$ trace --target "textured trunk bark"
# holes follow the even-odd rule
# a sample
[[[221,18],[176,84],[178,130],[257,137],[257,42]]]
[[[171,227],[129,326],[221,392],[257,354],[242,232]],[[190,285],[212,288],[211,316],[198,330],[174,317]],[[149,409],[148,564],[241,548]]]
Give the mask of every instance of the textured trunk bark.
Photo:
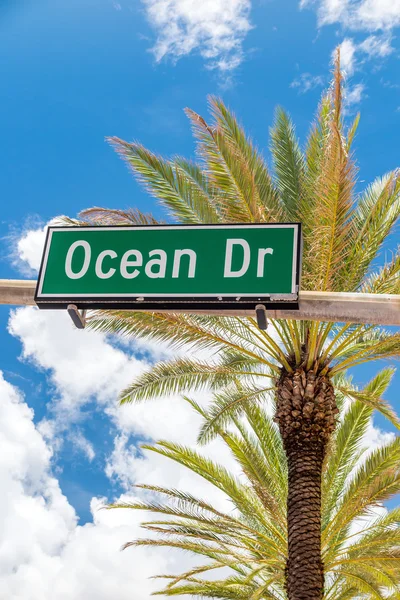
[[[286,584],[288,600],[322,600],[324,587],[324,573],[321,555],[321,478],[323,454],[319,449],[305,447],[301,451],[294,449],[287,449],[289,477],[288,484],[287,520],[288,528],[288,552]]]
[[[283,372],[278,385],[276,419],[278,423],[288,461],[289,478],[288,483],[287,521],[288,525],[288,555],[286,573],[286,587],[288,600],[322,600],[324,592],[324,571],[321,556],[321,482],[323,462],[327,443],[335,427],[337,410],[333,387],[328,377],[316,375],[314,371],[305,372],[300,368],[294,373]]]

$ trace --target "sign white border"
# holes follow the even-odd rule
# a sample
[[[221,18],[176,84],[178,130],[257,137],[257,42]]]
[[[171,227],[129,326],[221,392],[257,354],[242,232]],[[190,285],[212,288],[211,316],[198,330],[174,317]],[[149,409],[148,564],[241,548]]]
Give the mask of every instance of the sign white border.
[[[280,295],[274,292],[242,293],[221,293],[215,292],[203,294],[155,293],[141,292],[119,293],[42,293],[44,281],[53,232],[58,231],[69,231],[78,229],[83,232],[97,230],[105,231],[158,230],[209,229],[247,229],[290,228],[294,229],[292,272],[292,285],[291,294],[298,294],[296,279],[297,269],[298,236],[300,227],[299,223],[290,223],[281,224],[277,223],[253,224],[239,224],[191,225],[175,225],[137,226],[100,226],[82,227],[78,226],[64,227],[50,226],[46,240],[45,251],[41,265],[36,296],[36,300],[51,298],[55,299],[78,298],[132,298],[143,297],[145,301],[151,298],[211,298],[221,296],[225,298],[253,298],[260,296]],[[301,267],[301,256],[299,262],[299,270]]]

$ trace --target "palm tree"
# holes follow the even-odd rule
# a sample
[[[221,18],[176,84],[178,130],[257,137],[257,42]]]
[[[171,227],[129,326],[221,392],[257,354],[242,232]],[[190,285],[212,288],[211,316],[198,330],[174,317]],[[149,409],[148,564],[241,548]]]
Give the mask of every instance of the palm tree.
[[[400,214],[400,174],[397,170],[377,179],[361,193],[356,192],[356,169],[351,149],[359,118],[346,131],[342,109],[343,84],[338,51],[331,88],[322,98],[316,122],[311,129],[305,150],[300,149],[290,117],[281,109],[277,110],[271,134],[272,176],[263,157],[221,100],[211,97],[212,125],[191,110],[186,110],[198,142],[198,163],[178,157],[168,160],[154,154],[139,144],[112,138],[112,143],[148,191],[161,201],[175,221],[189,223],[302,221],[304,238],[302,288],[306,290],[387,293],[400,293],[400,253],[395,251],[393,257],[382,268],[372,271],[371,267]],[[142,401],[156,396],[211,388],[215,395],[208,419],[200,435],[200,441],[207,441],[230,419],[275,390],[277,421],[288,463],[288,498],[287,502],[288,548],[286,583],[289,600],[321,600],[324,587],[324,566],[321,556],[321,473],[328,443],[335,428],[337,413],[334,378],[351,367],[370,361],[398,356],[400,352],[400,333],[371,325],[270,320],[269,331],[259,331],[253,318],[213,317],[190,314],[167,314],[112,310],[93,313],[88,324],[96,330],[168,342],[174,347],[206,349],[213,355],[209,360],[181,357],[159,364],[133,382],[121,395],[122,402]],[[154,217],[137,212],[94,208],[82,212],[87,224],[154,224]],[[379,410],[398,427],[399,421],[390,406],[382,399],[348,389],[338,380],[336,390]]]
[[[245,418],[236,419],[230,428],[219,428],[217,434],[239,465],[240,474],[234,475],[222,465],[212,461],[193,449],[166,441],[143,446],[192,471],[223,492],[232,503],[232,510],[223,512],[205,499],[180,490],[143,485],[146,499],[132,503],[114,504],[110,508],[126,508],[150,511],[153,517],[142,525],[151,537],[128,542],[125,547],[140,546],[180,548],[203,560],[188,571],[177,575],[161,575],[168,583],[159,593],[168,596],[186,595],[234,600],[284,599],[287,552],[286,503],[288,492],[288,471],[284,447],[277,427],[264,407],[250,402],[244,410]],[[325,600],[363,599],[368,600],[400,598],[400,509],[378,510],[382,503],[400,491],[400,438],[386,442],[368,453],[365,436],[374,409],[359,401],[345,404],[343,395],[337,393],[337,401],[341,409],[340,419],[327,451],[322,489],[322,554],[325,571]],[[362,394],[373,401],[381,396],[389,384],[393,371],[387,368],[382,371],[365,387]],[[188,400],[208,424],[211,417],[194,401]]]

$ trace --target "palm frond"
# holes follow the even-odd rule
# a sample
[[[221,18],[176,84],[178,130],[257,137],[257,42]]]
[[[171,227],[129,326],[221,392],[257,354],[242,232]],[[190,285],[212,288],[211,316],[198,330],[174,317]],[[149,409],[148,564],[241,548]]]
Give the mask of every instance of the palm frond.
[[[348,291],[357,291],[361,286],[370,266],[400,215],[400,172],[392,172],[377,180],[367,188],[364,194],[359,198],[352,221],[356,234],[353,238],[349,254],[343,266],[343,290]]]
[[[184,392],[188,390],[192,392],[206,388],[215,389],[227,386],[230,382],[236,380],[237,376],[242,376],[246,374],[248,378],[263,376],[255,371],[246,371],[247,365],[236,362],[234,368],[222,363],[201,362],[180,358],[163,363],[156,364],[151,371],[145,372],[126,388],[122,391],[120,397],[121,403],[132,402],[139,402],[159,396]]]
[[[80,212],[79,216],[84,218],[86,221],[80,221],[79,225],[112,225],[129,226],[134,225],[138,226],[145,225],[155,225],[163,223],[163,221],[159,221],[149,213],[144,213],[136,209],[119,210],[115,209],[96,207],[90,208]]]
[[[298,210],[301,205],[303,192],[304,166],[304,158],[295,134],[294,126],[290,118],[282,108],[278,108],[276,112],[274,125],[271,131],[271,150],[274,161],[274,166],[277,179],[277,185],[288,216],[288,221],[297,221],[301,218]]]
[[[371,273],[364,281],[361,288],[361,293],[390,294],[400,294],[400,248],[399,246],[391,261],[387,263],[376,272]]]
[[[372,416],[373,408],[369,403],[355,400],[344,413],[331,443],[331,449],[325,469],[322,490],[324,501],[323,527],[329,523],[335,506],[347,480],[360,457],[360,453],[364,450],[362,443]],[[367,385],[362,392],[372,403],[383,395],[389,386],[394,374],[394,370],[390,368],[385,368],[378,373]],[[337,388],[346,396],[349,390],[356,392],[347,381],[347,386],[338,384]]]
[[[260,203],[259,210],[259,221],[271,222],[285,219],[284,209],[275,185],[268,171],[266,163],[255,146],[247,136],[235,117],[227,108],[220,98],[212,97],[210,99],[211,112],[219,130],[234,152],[241,160],[241,164],[245,165],[254,182],[254,186],[256,191],[255,200]]]
[[[193,177],[187,177],[186,173],[178,160],[175,164],[149,151],[138,143],[128,143],[118,138],[114,137],[109,140],[116,150],[127,162],[133,170],[140,183],[144,185],[145,189],[162,202],[169,210],[173,217],[185,223],[200,223],[205,215],[209,222],[214,222],[217,217],[212,199]]]
[[[400,420],[396,413],[389,403],[382,398],[376,398],[365,393],[353,390],[340,387],[340,391],[352,399],[357,400],[363,403],[368,406],[372,409],[376,410],[384,416],[398,429],[400,429]]]
[[[198,439],[199,443],[204,444],[213,439],[218,433],[220,429],[226,427],[229,422],[235,417],[243,414],[246,408],[258,401],[268,399],[271,393],[275,388],[270,386],[245,385],[234,380],[232,385],[220,393],[214,395],[213,401],[207,413],[207,417],[201,430]]]
[[[400,437],[373,451],[356,471],[342,495],[334,516],[323,533],[323,544],[327,546],[338,536],[347,535],[347,526],[355,519],[366,515],[371,508],[378,505],[400,491],[400,474],[398,467],[400,456]]]

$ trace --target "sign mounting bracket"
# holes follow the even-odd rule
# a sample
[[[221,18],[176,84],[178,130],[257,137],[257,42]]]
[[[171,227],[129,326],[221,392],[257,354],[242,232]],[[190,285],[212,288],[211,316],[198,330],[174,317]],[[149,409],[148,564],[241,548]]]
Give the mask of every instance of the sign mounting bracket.
[[[267,313],[265,305],[261,304],[257,304],[255,308],[257,323],[258,326],[260,330],[266,330],[268,326]]]
[[[82,310],[81,312],[75,304],[69,304],[67,307],[67,311],[70,316],[72,321],[77,329],[85,329],[86,323],[86,310]]]

